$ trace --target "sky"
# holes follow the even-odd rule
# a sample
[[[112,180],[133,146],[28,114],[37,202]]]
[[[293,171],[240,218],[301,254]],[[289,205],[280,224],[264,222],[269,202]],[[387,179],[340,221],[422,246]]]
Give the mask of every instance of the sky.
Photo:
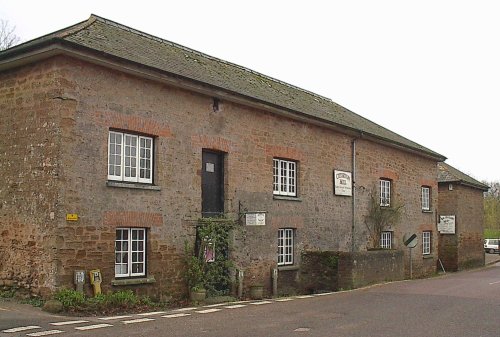
[[[274,0],[231,1],[221,0],[134,1],[122,0],[50,1],[0,0],[0,19],[7,20],[23,42],[88,19],[92,13],[133,28],[240,65],[324,96],[368,119],[447,157],[447,163],[481,181],[500,181],[500,153],[498,137],[500,101],[500,2],[487,0],[426,0],[412,1],[372,0],[288,1]]]

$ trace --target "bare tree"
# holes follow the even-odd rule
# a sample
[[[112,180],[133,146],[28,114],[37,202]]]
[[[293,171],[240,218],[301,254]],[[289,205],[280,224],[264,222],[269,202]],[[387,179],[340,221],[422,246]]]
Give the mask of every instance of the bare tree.
[[[15,33],[15,26],[11,27],[8,22],[8,21],[1,19],[0,22],[0,50],[3,50],[11,47],[18,43],[19,43],[20,39]]]

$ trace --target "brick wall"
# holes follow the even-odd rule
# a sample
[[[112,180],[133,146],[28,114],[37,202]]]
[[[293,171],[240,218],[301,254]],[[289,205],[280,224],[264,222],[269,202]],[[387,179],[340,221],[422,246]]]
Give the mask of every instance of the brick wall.
[[[439,236],[440,258],[446,270],[455,271],[484,265],[483,208],[483,193],[481,190],[456,183],[453,184],[453,190],[449,191],[449,183],[444,183],[439,185],[439,197],[440,201],[439,210],[440,215],[456,215],[456,235],[444,234]]]
[[[18,108],[16,98],[5,100],[9,118],[2,128],[3,134],[21,128],[15,114],[33,114],[33,120],[25,125],[31,128],[43,127],[18,136],[18,144],[31,137],[32,141],[23,145],[13,160],[14,148],[3,140],[0,155],[2,165],[12,167],[1,190],[4,206],[10,210],[1,217],[8,232],[1,237],[3,250],[15,242],[13,228],[21,228],[25,233],[17,246],[25,247],[31,230],[37,239],[35,245],[47,266],[35,277],[39,280],[53,274],[51,281],[42,281],[52,288],[71,285],[74,269],[102,269],[104,290],[119,289],[111,285],[114,275],[114,250],[115,228],[119,226],[141,226],[148,230],[147,273],[155,277],[156,283],[141,286],[140,291],[154,296],[186,294],[183,276],[184,241],[194,243],[194,224],[201,215],[201,155],[204,148],[225,152],[225,209],[230,217],[237,218],[240,209],[266,211],[266,226],[240,226],[234,231],[230,252],[235,268],[245,270],[245,288],[256,282],[270,286],[270,269],[277,266],[277,229],[285,227],[295,229],[294,265],[299,266],[303,250],[349,251],[351,247],[352,198],[333,195],[333,169],[352,171],[352,138],[318,126],[308,125],[259,110],[222,100],[218,111],[214,111],[211,97],[142,79],[66,57],[56,57],[37,67],[25,67],[11,73],[11,80],[2,78],[4,96],[15,90],[20,92],[23,85],[33,88],[38,76],[46,77],[47,84]],[[434,161],[362,139],[357,141],[357,176],[354,245],[356,250],[366,250],[368,237],[364,222],[371,190],[381,177],[393,179],[395,196],[406,203],[402,223],[392,225],[395,247],[400,249],[403,234],[433,230],[433,253],[437,245],[434,213],[422,213],[420,203],[420,186],[432,186],[432,207],[437,206],[436,165]],[[110,127],[147,134],[155,138],[154,189],[123,188],[107,185],[107,142]],[[298,198],[291,200],[272,197],[272,174],[273,156],[298,161]],[[427,274],[435,270],[435,259],[425,261],[420,254],[414,254],[414,267],[417,274]],[[22,191],[10,181],[21,183],[45,160],[44,176],[32,177]],[[18,266],[28,254],[17,254],[9,263]],[[77,222],[64,221],[67,213],[79,214]],[[22,180],[15,170],[16,166],[26,167]],[[29,144],[34,144],[38,152],[31,158]],[[13,272],[14,268],[4,266],[0,269],[3,274]],[[26,283],[39,288],[38,283],[22,276]],[[54,241],[40,239],[45,230]],[[36,191],[47,191],[45,196],[30,195]],[[4,205],[19,205],[22,194],[25,199],[22,207]],[[53,94],[50,86],[58,88]]]

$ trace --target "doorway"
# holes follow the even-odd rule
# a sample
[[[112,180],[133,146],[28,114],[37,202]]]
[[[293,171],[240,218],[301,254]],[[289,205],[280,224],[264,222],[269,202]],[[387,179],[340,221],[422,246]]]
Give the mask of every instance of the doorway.
[[[207,150],[202,150],[202,217],[220,217],[224,212],[224,154],[225,153]]]

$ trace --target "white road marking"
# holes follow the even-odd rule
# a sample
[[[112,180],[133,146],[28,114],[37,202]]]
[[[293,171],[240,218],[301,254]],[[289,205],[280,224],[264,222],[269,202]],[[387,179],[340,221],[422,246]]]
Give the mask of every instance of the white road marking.
[[[302,296],[296,296],[296,298],[301,299],[311,298],[315,296],[311,295],[304,295]]]
[[[70,325],[73,324],[88,323],[88,321],[84,320],[78,320],[74,321],[67,321],[51,323],[49,324],[56,326]]]
[[[62,333],[65,331],[59,330],[47,330],[49,331],[44,331],[33,333],[32,333],[27,334],[27,336],[36,337],[40,336],[44,336],[56,334]]]
[[[500,281],[496,281],[496,282],[489,283],[489,285],[497,284],[500,283]]]
[[[192,314],[188,313],[179,313],[177,314],[173,314],[161,316],[161,317],[168,318],[175,318],[189,316]]]
[[[1,332],[6,333],[11,333],[25,331],[34,329],[38,329],[42,327],[39,326],[24,326],[26,327],[21,327],[13,328],[1,331]]]
[[[305,332],[310,331],[310,328],[298,328],[293,331],[295,332]]]
[[[223,310],[221,309],[205,309],[207,310],[195,311],[198,313],[203,314],[217,312]]]
[[[76,330],[80,330],[82,331],[96,329],[107,327],[110,327],[114,325],[108,324],[95,324],[97,325],[92,325],[79,327],[75,327]]]
[[[246,307],[247,305],[240,304],[236,304],[236,305],[225,306],[224,308],[231,309]]]
[[[316,296],[324,296],[334,294],[334,292],[327,292],[325,293],[320,293],[314,295]]]
[[[137,314],[140,316],[150,316],[155,315],[164,314],[167,312],[163,311],[159,311],[155,312],[150,312]]]
[[[278,302],[284,302],[291,301],[295,300],[292,298],[283,298],[279,299],[274,300]]]
[[[104,321],[111,320],[116,320],[125,318],[129,318],[133,316],[129,315],[124,315],[122,316],[117,316],[103,317],[98,319],[101,320],[106,320]]]
[[[259,302],[252,302],[248,304],[256,305],[260,305],[273,303],[269,301],[261,301]]]
[[[173,311],[177,312],[190,311],[198,309],[197,307],[186,307],[188,308],[184,308],[173,310]]]
[[[0,306],[0,311],[10,311],[8,309],[2,308]]]
[[[122,321],[122,323],[127,324],[132,324],[146,322],[150,321],[154,321],[156,319],[148,318],[144,318],[140,319],[136,319],[132,320]]]
[[[218,307],[226,305],[228,303],[218,303],[216,304],[206,305],[202,307],[210,308],[213,307]]]

